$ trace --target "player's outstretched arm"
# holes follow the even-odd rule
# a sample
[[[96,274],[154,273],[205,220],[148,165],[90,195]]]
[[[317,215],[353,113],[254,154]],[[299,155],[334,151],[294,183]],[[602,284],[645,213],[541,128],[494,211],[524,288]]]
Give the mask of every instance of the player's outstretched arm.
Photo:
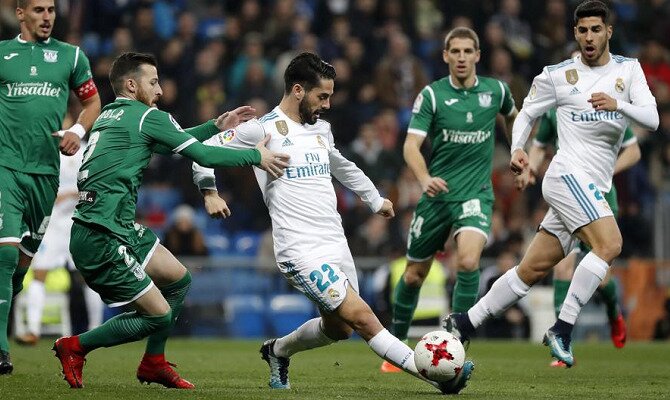
[[[345,158],[334,145],[334,141],[331,133],[329,140],[332,149],[329,153],[329,157],[331,173],[336,179],[346,187],[356,193],[359,197],[373,212],[377,213],[382,209],[384,201],[374,184],[356,165],[356,164]]]
[[[63,155],[70,156],[74,155],[80,148],[81,141],[96,120],[100,113],[101,107],[101,102],[98,93],[85,99],[79,99],[83,109],[79,115],[77,121],[72,127],[53,133],[51,136],[60,137],[59,149]]]

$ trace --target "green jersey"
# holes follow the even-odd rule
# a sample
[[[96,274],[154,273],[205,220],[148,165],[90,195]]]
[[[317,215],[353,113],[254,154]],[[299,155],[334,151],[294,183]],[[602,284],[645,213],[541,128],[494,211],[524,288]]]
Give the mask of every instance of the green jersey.
[[[153,152],[169,149],[176,153],[184,152],[190,156],[200,155],[197,161],[203,161],[204,156],[213,159],[212,153],[189,153],[188,147],[197,148],[194,144],[198,143],[201,149],[210,148],[201,144],[196,138],[206,138],[220,131],[212,121],[188,130],[183,130],[170,114],[148,106],[139,101],[118,97],[114,102],[104,107],[92,128],[89,140],[78,175],[79,200],[73,219],[101,227],[112,235],[124,240],[134,237],[135,213],[138,188],[141,184],[144,170],[148,166]],[[251,165],[260,162],[260,154],[257,149],[245,150],[236,150],[211,148],[225,156],[239,156],[235,160],[225,163],[219,161],[217,165]]]
[[[542,117],[537,131],[533,141],[536,146],[545,147],[549,144],[553,145],[558,150],[558,141],[557,126],[556,109],[549,109]],[[637,142],[637,139],[630,127],[626,127],[621,147],[627,147]]]
[[[59,139],[50,135],[55,132],[61,130],[64,117],[66,112],[70,89],[75,89],[91,79],[90,63],[80,48],[51,38],[41,42],[26,42],[18,36],[12,40],[0,41],[0,147],[2,151],[0,165],[25,173],[49,175],[58,175],[60,158],[58,149]]]
[[[496,115],[500,113],[508,115],[516,108],[507,84],[492,78],[477,76],[474,87],[465,89],[455,87],[448,76],[425,87],[417,97],[413,107],[408,133],[430,137],[432,149],[428,173],[432,176],[444,178],[450,191],[428,199],[435,201],[461,201],[474,198],[493,199],[493,191],[491,181],[492,163],[494,146]]]

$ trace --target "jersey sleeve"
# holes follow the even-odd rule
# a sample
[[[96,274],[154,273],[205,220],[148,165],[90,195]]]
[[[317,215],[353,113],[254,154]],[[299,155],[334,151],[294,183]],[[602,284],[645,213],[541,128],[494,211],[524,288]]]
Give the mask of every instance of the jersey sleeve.
[[[87,57],[83,51],[79,47],[75,47],[75,58],[74,63],[73,70],[71,74],[69,82],[70,88],[74,89],[79,87],[90,79],[92,79],[92,75],[91,70],[90,63]]]
[[[238,149],[247,149],[252,148],[265,137],[265,132],[261,124],[255,119],[239,125],[235,128],[220,132],[204,142],[204,144],[211,146],[226,147]],[[214,169],[204,167],[195,162],[192,166],[194,184],[201,190],[216,190],[216,179]]]
[[[556,94],[554,85],[547,67],[545,67],[542,73],[535,77],[528,94],[524,100],[523,107],[515,119],[512,132],[512,139],[511,152],[524,147],[529,135],[535,120],[551,108],[555,108],[557,104]]]
[[[501,91],[501,102],[500,113],[507,116],[515,109],[515,104],[509,87],[507,83],[502,81],[498,81]]]
[[[141,136],[153,143],[157,143],[165,146],[171,149],[175,153],[179,153],[184,149],[198,140],[185,132],[170,114],[155,108],[149,108],[141,117],[139,129]]]
[[[632,72],[630,94],[630,99],[632,104],[638,106],[647,106],[651,105],[656,106],[656,100],[649,88],[646,78],[639,62],[635,60]]]
[[[343,156],[335,146],[334,139],[331,131],[328,138],[330,151],[329,158],[331,173],[338,181],[358,195],[363,202],[374,212],[379,211],[383,204],[384,200],[371,180],[354,163]]]
[[[408,129],[408,133],[416,134],[422,136],[426,136],[431,126],[436,109],[436,98],[434,92],[430,86],[426,86],[416,97],[412,110],[412,117],[411,117]]]

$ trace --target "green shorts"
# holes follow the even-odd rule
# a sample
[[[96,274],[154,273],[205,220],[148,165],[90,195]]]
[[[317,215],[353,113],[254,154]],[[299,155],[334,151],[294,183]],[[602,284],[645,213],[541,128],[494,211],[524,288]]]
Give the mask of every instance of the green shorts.
[[[71,229],[70,250],[75,266],[81,273],[88,285],[101,296],[102,300],[111,307],[121,306],[134,301],[147,292],[154,284],[150,277],[145,273],[145,268],[159,243],[159,239],[150,229],[137,224],[133,236],[123,241],[102,230],[97,230],[94,225],[88,225],[76,220]]]
[[[613,183],[612,183],[610,191],[604,194],[604,197],[612,211],[614,217],[617,218],[619,209],[618,204],[618,200],[617,191]],[[591,248],[580,240],[579,244],[579,248],[582,252],[586,253],[590,252]]]
[[[451,231],[455,235],[464,230],[473,230],[481,233],[484,237],[488,237],[490,230],[493,200],[475,198],[465,201],[451,202],[431,201],[423,197],[418,203],[411,222],[408,237],[407,259],[414,261],[423,261],[433,257],[435,253],[443,249]]]
[[[50,175],[28,174],[0,166],[0,243],[20,243],[22,251],[31,256],[37,251],[47,228],[58,189],[59,176]]]

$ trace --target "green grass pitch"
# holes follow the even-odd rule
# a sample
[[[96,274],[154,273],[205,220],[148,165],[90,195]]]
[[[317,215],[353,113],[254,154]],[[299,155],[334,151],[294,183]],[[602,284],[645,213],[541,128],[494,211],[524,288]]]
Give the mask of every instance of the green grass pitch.
[[[143,344],[135,343],[109,349],[100,349],[90,354],[84,370],[84,389],[71,390],[61,376],[59,363],[50,349],[51,340],[43,340],[36,348],[24,348],[14,345],[11,354],[16,367],[12,376],[0,376],[0,399],[93,399],[97,400],[114,399],[297,399],[422,399],[437,398],[441,395],[430,386],[406,374],[381,374],[378,370],[380,361],[361,339],[299,354],[292,358],[290,378],[293,389],[286,391],[270,390],[267,386],[268,370],[258,353],[261,341],[207,340],[175,339],[168,342],[168,359],[178,364],[179,373],[197,386],[195,391],[169,390],[157,385],[143,386],[135,379],[135,371],[143,351]],[[578,343],[575,347],[577,365],[569,370],[550,369],[547,349],[538,343],[474,341],[466,355],[477,363],[470,385],[457,398],[468,399],[654,399],[670,398],[670,343],[629,343],[623,350],[616,350],[608,343]]]

